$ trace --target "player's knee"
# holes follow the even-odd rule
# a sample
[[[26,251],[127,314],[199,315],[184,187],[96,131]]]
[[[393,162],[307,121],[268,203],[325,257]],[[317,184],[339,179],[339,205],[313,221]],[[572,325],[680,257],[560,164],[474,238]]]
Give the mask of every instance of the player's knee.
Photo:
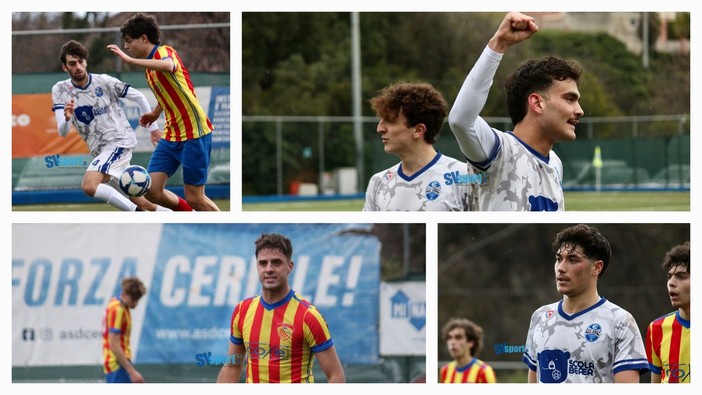
[[[81,186],[83,192],[87,195],[91,197],[94,197],[97,189],[97,185],[96,184],[88,183],[83,183]]]

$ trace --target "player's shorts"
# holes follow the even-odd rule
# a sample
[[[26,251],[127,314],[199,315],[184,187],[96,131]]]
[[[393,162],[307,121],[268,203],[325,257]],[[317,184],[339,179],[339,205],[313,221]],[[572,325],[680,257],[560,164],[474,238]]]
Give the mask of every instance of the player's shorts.
[[[183,180],[186,185],[202,185],[206,184],[208,171],[210,160],[212,133],[206,135],[196,139],[179,142],[173,142],[162,139],[160,140],[151,157],[148,166],[148,172],[161,172],[166,173],[170,178],[177,170],[182,163],[183,169]]]
[[[119,147],[109,147],[98,154],[92,161],[86,170],[87,171],[95,171],[118,178],[120,177],[124,169],[129,166],[132,155],[131,149]]]
[[[132,383],[128,373],[124,368],[121,367],[117,370],[106,374],[106,383]]]

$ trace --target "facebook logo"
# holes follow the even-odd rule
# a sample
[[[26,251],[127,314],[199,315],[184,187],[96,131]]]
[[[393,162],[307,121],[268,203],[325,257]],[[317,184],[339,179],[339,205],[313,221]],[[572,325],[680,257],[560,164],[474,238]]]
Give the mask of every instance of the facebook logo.
[[[23,328],[22,331],[22,339],[25,341],[34,341],[35,339],[35,332],[33,328]]]

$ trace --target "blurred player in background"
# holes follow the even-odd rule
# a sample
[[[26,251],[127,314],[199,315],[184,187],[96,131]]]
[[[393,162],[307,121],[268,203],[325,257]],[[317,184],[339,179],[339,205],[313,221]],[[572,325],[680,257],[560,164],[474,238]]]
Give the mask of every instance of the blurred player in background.
[[[646,350],[651,371],[651,383],[690,383],[691,364],[690,353],[690,249],[689,241],[674,247],[666,253],[662,266],[667,276],[667,288],[672,306],[677,310],[655,320],[648,327],[646,337]]]
[[[481,327],[469,320],[455,318],[448,321],[444,326],[442,330],[444,341],[446,342],[449,352],[454,360],[440,368],[439,383],[495,383],[496,379],[495,374],[491,366],[476,357],[483,348],[483,331]]]
[[[264,234],[255,242],[258,273],[262,288],[260,295],[239,302],[234,309],[231,319],[231,334],[228,354],[234,363],[225,364],[218,375],[217,382],[240,382],[243,359],[247,358],[246,383],[314,383],[312,358],[316,357],[329,382],[345,383],[345,375],[337,354],[326,322],[319,311],[289,287],[288,278],[294,267],[292,259],[293,248],[289,238],[279,234]]]
[[[423,83],[400,83],[383,88],[370,102],[380,120],[376,130],[381,136],[385,151],[400,157],[400,163],[371,177],[367,189],[363,211],[468,211],[468,196],[469,186],[464,163],[437,152],[433,146],[445,120],[448,106],[441,93],[429,84]]]
[[[146,196],[151,200],[178,211],[219,211],[217,205],[205,195],[205,187],[210,159],[213,126],[199,103],[188,72],[174,48],[166,45],[161,45],[159,25],[153,16],[138,13],[126,21],[121,28],[121,36],[124,41],[124,47],[132,56],[125,53],[117,45],[111,44],[107,47],[124,62],[144,68],[147,82],[158,102],[157,106],[150,112],[142,115],[140,122],[145,125],[150,125],[158,119],[161,113],[165,111],[165,125],[163,134],[149,162],[148,169],[152,179],[151,188]],[[173,193],[165,189],[166,182],[177,170],[183,164],[183,175],[185,195],[185,201]]]
[[[144,379],[131,362],[130,338],[132,325],[130,309],[136,308],[139,301],[146,291],[144,284],[136,277],[128,277],[121,280],[122,291],[119,298],[113,297],[107,307],[103,321],[103,344],[102,348],[103,360],[103,369],[108,383],[143,383]]]
[[[581,224],[567,228],[558,233],[552,245],[556,260],[554,266],[556,289],[564,297],[560,301],[540,307],[532,315],[523,358],[529,369],[528,383],[619,383],[623,382],[638,383],[641,375],[649,370],[643,340],[632,314],[598,295],[597,282],[607,268],[611,257],[611,248],[608,240],[593,227]]]
[[[143,115],[151,110],[144,95],[124,82],[105,74],[92,74],[87,71],[88,50],[83,44],[71,39],[63,45],[59,57],[63,70],[69,74],[70,78],[56,83],[52,89],[52,109],[56,119],[59,135],[64,137],[69,133],[71,122],[82,138],[88,145],[93,158],[83,178],[81,188],[85,194],[105,202],[122,211],[172,211],[152,203],[143,197],[127,198],[116,189],[106,184],[113,178],[119,178],[123,170],[130,165],[132,155],[131,150],[137,143],[135,133],[128,121],[119,101],[122,98],[135,102]],[[161,133],[157,124],[153,122],[148,128],[153,143],[157,142]]]
[[[467,77],[457,97],[449,115],[449,123],[462,151],[474,169],[487,174],[488,184],[473,188],[473,193],[478,195],[478,210],[519,211],[564,211],[564,197],[562,188],[563,168],[561,161],[551,148],[560,141],[572,141],[576,138],[575,128],[583,114],[579,101],[580,97],[578,86],[581,70],[578,65],[553,57],[527,61],[510,75],[505,83],[508,112],[514,125],[513,133],[505,133],[491,128],[479,114],[485,104],[496,70],[504,54],[509,47],[528,39],[538,31],[538,27],[532,17],[519,13],[508,13]]]

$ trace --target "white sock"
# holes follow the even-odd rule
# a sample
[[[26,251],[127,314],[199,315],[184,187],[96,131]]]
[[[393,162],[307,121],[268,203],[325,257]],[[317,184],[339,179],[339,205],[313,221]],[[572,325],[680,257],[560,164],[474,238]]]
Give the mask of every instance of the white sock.
[[[115,207],[120,210],[125,211],[135,211],[138,206],[125,197],[112,187],[105,184],[99,184],[96,189],[94,197],[107,203]]]

